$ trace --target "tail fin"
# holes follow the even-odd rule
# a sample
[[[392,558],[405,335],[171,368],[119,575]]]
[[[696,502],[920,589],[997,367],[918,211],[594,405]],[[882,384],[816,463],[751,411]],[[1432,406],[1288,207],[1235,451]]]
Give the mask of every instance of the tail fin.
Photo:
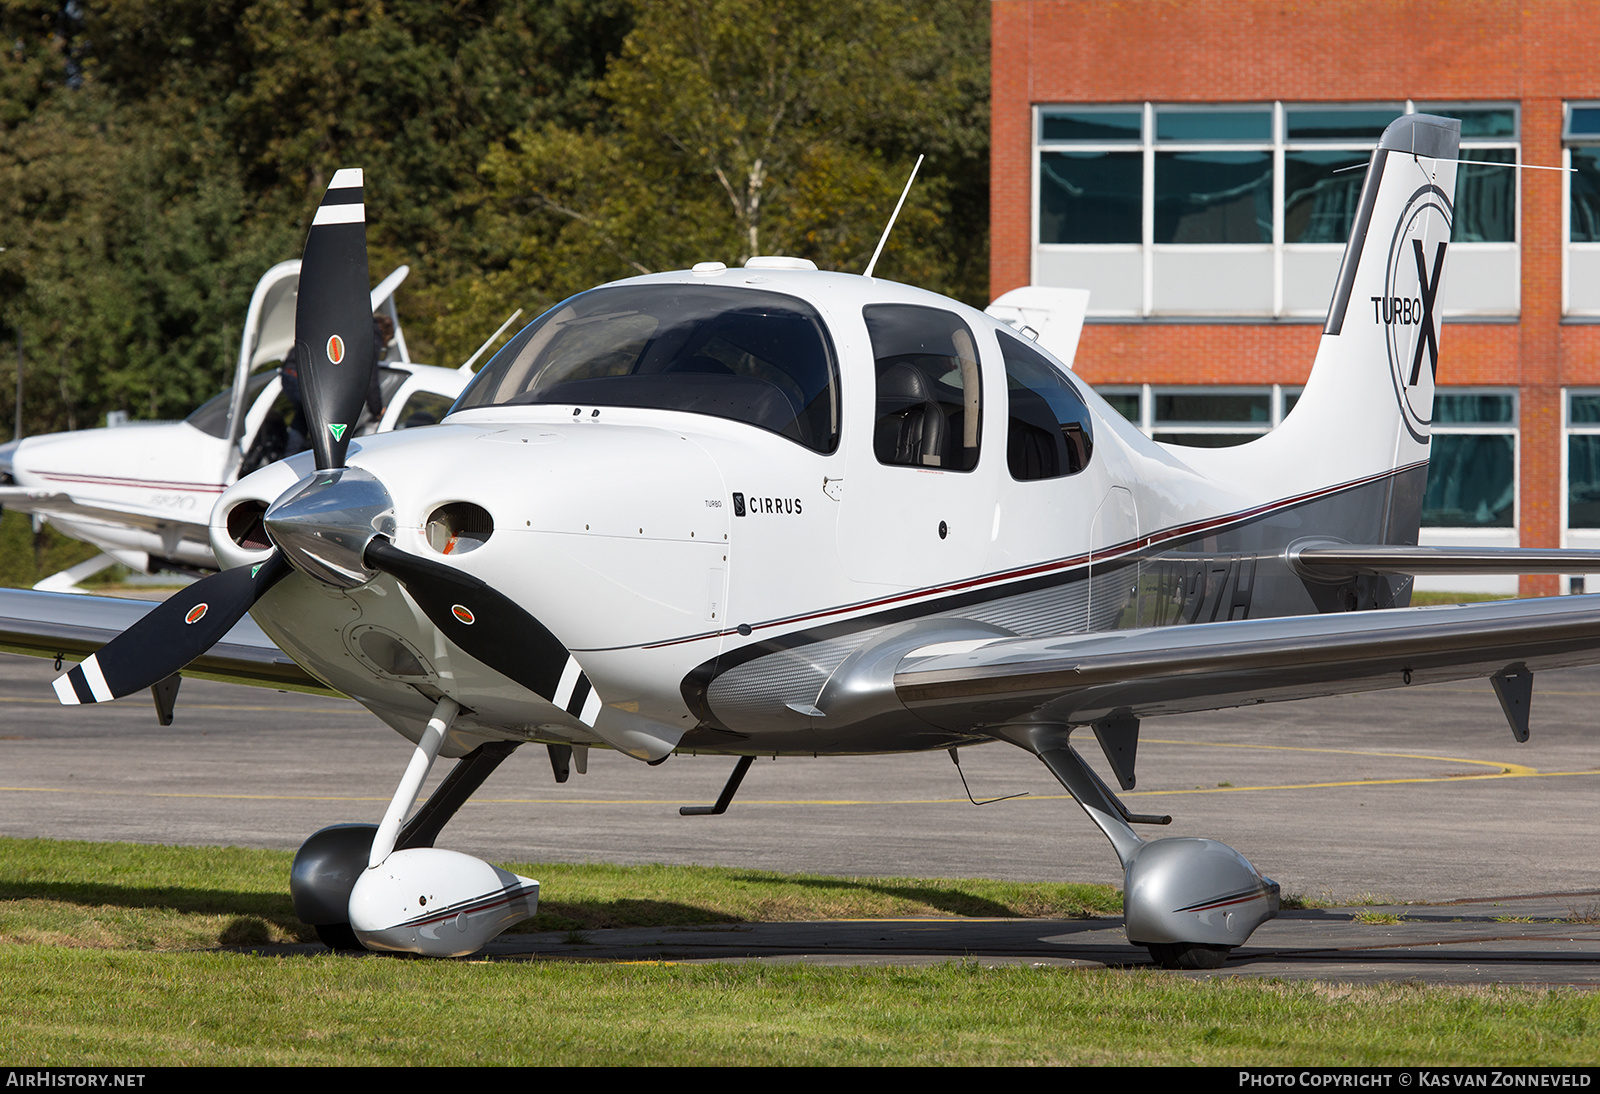
[[[1376,476],[1395,469],[1414,468],[1405,487],[1396,483],[1384,536],[1389,543],[1416,543],[1432,420],[1435,378],[1438,366],[1443,273],[1450,237],[1460,131],[1458,120],[1413,113],[1396,120],[1385,131],[1371,161],[1311,376],[1295,409],[1281,427],[1274,448],[1316,470],[1325,485]]]

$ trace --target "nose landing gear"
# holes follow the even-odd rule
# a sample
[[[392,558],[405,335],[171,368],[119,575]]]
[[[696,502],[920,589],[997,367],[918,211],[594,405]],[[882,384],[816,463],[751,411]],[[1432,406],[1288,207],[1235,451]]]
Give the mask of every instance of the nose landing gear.
[[[517,742],[487,742],[463,757],[430,797],[403,826],[401,822],[442,743],[456,705],[442,701],[392,801],[384,825],[342,824],[321,829],[303,843],[291,869],[290,890],[296,914],[331,949],[350,952],[365,949],[397,950],[435,956],[455,956],[476,951],[505,928],[535,913],[539,884],[462,854],[432,847],[443,826],[517,746]]]

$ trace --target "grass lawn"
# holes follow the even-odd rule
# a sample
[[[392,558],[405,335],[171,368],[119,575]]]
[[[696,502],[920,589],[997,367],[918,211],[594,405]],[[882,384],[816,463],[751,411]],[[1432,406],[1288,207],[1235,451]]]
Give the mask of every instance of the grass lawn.
[[[305,939],[286,897],[288,852],[0,839],[0,1050],[10,1066],[214,1064],[913,1064],[1588,1064],[1600,1055],[1600,995],[1573,991],[1296,984],[1242,979],[1197,980],[1148,969],[1091,971],[955,962],[926,967],[852,968],[762,964],[634,964],[540,960],[448,961],[329,954],[270,956],[221,948]],[[1121,895],[1105,887],[956,880],[818,878],[725,869],[507,864],[538,878],[564,899],[543,905],[537,929],[937,914],[1079,916],[1119,912]]]

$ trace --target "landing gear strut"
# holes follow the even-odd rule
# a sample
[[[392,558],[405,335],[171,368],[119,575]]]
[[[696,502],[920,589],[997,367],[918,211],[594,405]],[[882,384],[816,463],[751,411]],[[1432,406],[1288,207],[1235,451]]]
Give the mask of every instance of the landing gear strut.
[[[345,824],[330,826],[315,833],[300,847],[291,870],[290,889],[296,915],[315,929],[320,939],[333,950],[398,949],[441,956],[473,951],[505,927],[532,913],[537,897],[537,883],[453,852],[432,849],[440,830],[515,748],[519,742],[487,742],[463,757],[425,803],[404,824],[400,824],[439,749],[456,707],[448,699],[440,704],[391,803],[383,825]],[[368,895],[366,921],[352,925],[353,895],[358,887],[405,890],[397,920],[394,894]],[[489,921],[499,924],[468,950],[460,948],[485,930]]]
[[[1263,876],[1236,850],[1215,840],[1181,837],[1146,841],[1134,832],[1131,823],[1169,823],[1171,818],[1132,814],[1069,744],[1072,727],[1051,725],[1012,726],[995,734],[1034,753],[1051,771],[1111,842],[1125,871],[1124,900],[1126,932],[1130,942],[1147,947],[1156,963],[1165,968],[1203,969],[1220,967],[1231,950],[1245,941],[1261,923],[1278,915],[1279,886]],[[1114,762],[1126,790],[1133,785],[1131,763]],[[1130,730],[1120,724],[1119,735],[1125,738]]]

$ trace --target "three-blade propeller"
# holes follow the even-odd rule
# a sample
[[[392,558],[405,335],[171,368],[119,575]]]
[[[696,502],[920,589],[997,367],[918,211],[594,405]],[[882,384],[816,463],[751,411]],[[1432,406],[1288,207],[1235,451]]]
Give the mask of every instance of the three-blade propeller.
[[[266,560],[209,576],[176,594],[85,661],[57,679],[54,687],[63,704],[102,702],[128,695],[166,679],[217,643],[272,586],[294,568],[325,584],[350,589],[382,571],[396,578],[435,626],[461,649],[590,726],[599,712],[599,699],[574,658],[545,626],[504,594],[452,566],[406,553],[391,542],[393,519],[387,492],[368,472],[344,466],[352,432],[367,397],[374,358],[361,169],[338,170],[314,218],[304,251],[296,312],[295,346],[316,472],[284,495],[265,515],[275,552]]]
[[[313,221],[304,250],[296,311],[296,348],[305,407],[318,471],[343,466],[351,428],[364,400],[373,353],[361,169],[337,170]],[[88,659],[55,680],[55,691],[63,704],[102,702],[132,694],[170,676],[218,642],[289,569],[282,552],[275,552],[266,562],[238,567],[206,577],[174,595]]]

